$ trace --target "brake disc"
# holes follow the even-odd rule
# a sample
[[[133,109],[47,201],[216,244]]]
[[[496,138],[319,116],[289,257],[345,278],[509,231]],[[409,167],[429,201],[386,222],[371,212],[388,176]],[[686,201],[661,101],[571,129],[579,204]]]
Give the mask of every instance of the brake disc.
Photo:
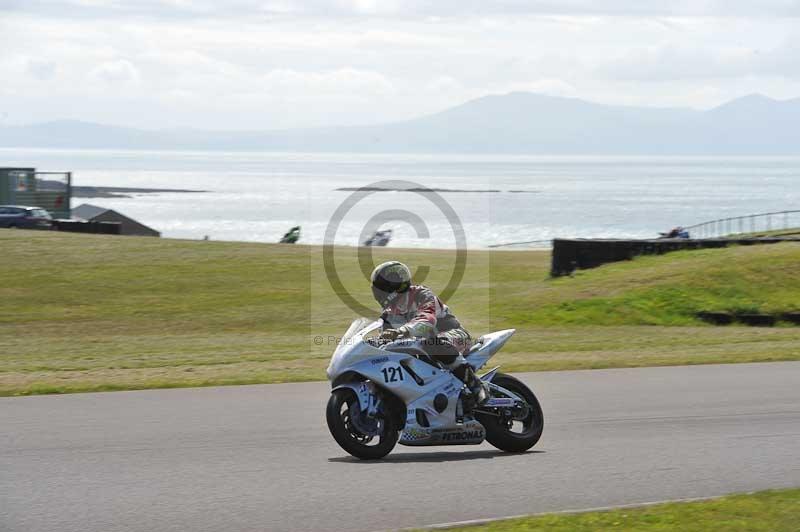
[[[530,412],[530,406],[526,403],[522,403],[513,409],[512,415],[512,419],[517,421],[521,421],[525,420],[528,416]]]
[[[366,413],[361,411],[358,403],[354,403],[349,409],[350,420],[355,428],[362,434],[366,436],[375,436],[379,435],[382,429],[382,424],[377,417],[370,416]]]

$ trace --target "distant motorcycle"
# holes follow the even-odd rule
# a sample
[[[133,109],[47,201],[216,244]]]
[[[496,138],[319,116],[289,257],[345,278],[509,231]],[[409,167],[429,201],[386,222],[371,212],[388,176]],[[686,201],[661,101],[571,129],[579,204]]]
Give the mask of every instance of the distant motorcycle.
[[[373,235],[368,238],[363,244],[365,246],[376,246],[385,247],[390,241],[392,237],[392,232],[391,228],[386,230],[376,231]]]
[[[659,235],[658,239],[673,239],[677,238],[684,239],[689,239],[690,235],[688,231],[682,227],[676,227],[667,232],[659,232],[660,237]]]
[[[280,242],[281,243],[295,244],[300,238],[301,227],[299,226],[292,227],[281,239]]]
[[[509,452],[523,452],[534,446],[540,438],[543,430],[543,413],[535,394],[518,379],[492,369],[480,377],[490,388],[490,397],[478,405],[462,381],[425,352],[423,342],[417,339],[407,339],[391,342],[367,335],[381,328],[383,322],[360,319],[352,323],[333,354],[327,372],[332,388],[326,414],[328,428],[339,445],[350,454],[361,459],[378,459],[387,455],[398,442],[403,445],[418,446],[480,444],[485,440],[497,448]],[[511,329],[483,335],[464,357],[475,370],[481,369],[516,331]]]

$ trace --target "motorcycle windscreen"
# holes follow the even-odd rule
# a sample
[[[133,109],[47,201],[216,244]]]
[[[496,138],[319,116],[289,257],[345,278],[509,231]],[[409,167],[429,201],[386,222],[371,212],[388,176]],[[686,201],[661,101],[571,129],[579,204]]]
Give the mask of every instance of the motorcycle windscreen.
[[[383,323],[379,320],[373,321],[362,317],[353,321],[342,337],[334,352],[334,356],[345,350],[353,344],[354,338],[360,334],[365,334],[380,327]]]

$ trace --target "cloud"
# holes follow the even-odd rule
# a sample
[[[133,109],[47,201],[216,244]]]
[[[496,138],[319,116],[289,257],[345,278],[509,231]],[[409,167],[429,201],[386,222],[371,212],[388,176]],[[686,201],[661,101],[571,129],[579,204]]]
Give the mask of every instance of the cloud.
[[[797,60],[800,55],[800,32],[796,32],[776,46],[769,48],[763,48],[756,46],[711,46],[699,49],[682,43],[669,43],[653,46],[646,46],[629,51],[595,70],[599,76],[617,80],[659,82],[681,80],[701,80],[755,76],[773,76],[789,78],[800,78],[800,64]]]
[[[522,82],[518,81],[504,85],[491,92],[531,92],[553,96],[568,97],[573,97],[578,95],[578,90],[572,84],[560,79],[541,79],[532,81]]]
[[[668,16],[742,16],[773,17],[800,16],[800,0],[678,0],[671,2],[656,0],[607,0],[600,2],[593,0],[306,0],[302,1],[280,0],[135,0],[0,0],[0,10],[14,10],[72,16],[102,16],[122,13],[161,17],[205,17],[246,18],[254,16],[312,16],[399,17],[403,18],[424,17],[456,18],[468,16],[557,15]]]
[[[636,81],[657,81],[716,78],[741,76],[751,72],[755,53],[753,49],[745,48],[698,49],[674,44],[644,47],[633,50],[597,69],[600,75],[614,79]]]
[[[375,95],[386,95],[395,91],[392,83],[384,76],[375,72],[365,71],[352,68],[344,68],[325,72],[305,72],[289,69],[276,69],[269,72],[260,79],[259,87],[268,93],[274,95],[301,97],[310,95],[327,96],[343,94],[356,94],[360,96]]]
[[[32,59],[27,60],[26,71],[34,78],[42,81],[54,78],[57,68],[56,62],[51,61]]]
[[[765,51],[756,51],[754,61],[754,72],[758,75],[785,76],[796,79],[800,79],[800,61],[797,60],[800,56],[800,31],[795,31],[778,46],[774,49]]]
[[[142,80],[138,69],[128,60],[122,58],[117,60],[104,62],[92,69],[89,74],[89,78],[94,81],[113,85],[130,84],[137,84]]]
[[[0,91],[16,122],[29,122],[67,117],[147,127],[177,126],[223,128],[299,127],[403,120],[438,111],[490,93],[527,91],[620,104],[709,106],[747,92],[766,92],[780,99],[800,95],[800,48],[796,20],[775,15],[790,12],[800,1],[730,2],[677,0],[671,3],[622,1],[592,2],[581,0],[542,1],[404,0],[32,0],[18,1],[0,0],[0,77],[9,81],[0,85]],[[754,12],[763,8],[764,16],[732,17],[737,13]],[[660,16],[672,13],[698,13],[703,16]]]
[[[459,93],[465,90],[463,84],[456,79],[450,76],[438,76],[426,83],[426,89],[433,92],[444,92]]]

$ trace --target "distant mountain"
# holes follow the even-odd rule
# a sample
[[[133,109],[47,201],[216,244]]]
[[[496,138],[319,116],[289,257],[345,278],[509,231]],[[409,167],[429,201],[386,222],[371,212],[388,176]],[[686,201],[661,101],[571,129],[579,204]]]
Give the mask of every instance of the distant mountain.
[[[800,155],[800,99],[780,101],[756,94],[737,99],[705,112],[684,108],[653,108],[603,105],[575,99],[516,92],[503,95],[486,96],[437,113],[408,121],[367,126],[261,131],[216,132],[192,130],[167,130],[151,131],[74,121],[61,121],[23,126],[0,127],[0,147],[11,147],[236,150],[274,151],[471,153],[562,154],[611,154],[762,155],[773,154]]]

